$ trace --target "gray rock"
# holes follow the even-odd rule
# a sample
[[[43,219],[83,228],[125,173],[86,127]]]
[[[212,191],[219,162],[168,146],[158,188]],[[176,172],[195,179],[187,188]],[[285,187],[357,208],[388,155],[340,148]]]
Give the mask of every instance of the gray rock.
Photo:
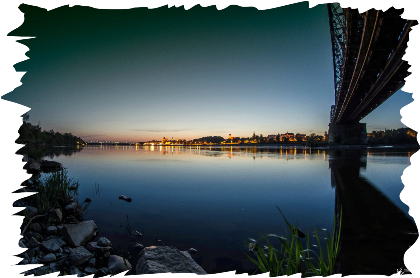
[[[51,253],[50,253],[46,255],[40,259],[40,262],[44,263],[48,263],[56,261],[56,257],[55,254]]]
[[[97,269],[96,275],[97,277],[101,277],[106,276],[107,273],[105,272],[101,269],[99,269],[98,271]]]
[[[35,257],[39,252],[40,248],[38,247],[28,250],[27,254],[28,254],[29,257]]]
[[[51,238],[41,243],[40,247],[42,251],[49,253],[55,253],[59,251],[61,247],[62,247],[67,244],[66,243],[63,239],[59,238]]]
[[[18,264],[25,265],[29,263],[29,260],[28,259],[24,259]]]
[[[95,258],[91,258],[88,263],[88,267],[95,268],[96,263],[96,259]]]
[[[52,272],[51,271],[51,270],[49,266],[44,266],[37,268],[35,271],[35,275],[38,276],[44,275]]]
[[[51,226],[47,227],[46,231],[47,235],[55,235],[59,232],[58,231],[56,226]]]
[[[68,204],[64,209],[67,214],[69,215],[73,215],[77,217],[81,217],[83,214],[83,212],[79,203],[75,202],[71,202],[73,203]]]
[[[144,247],[142,244],[138,243],[134,246],[134,248],[139,249],[143,249]]]
[[[97,235],[97,227],[93,220],[89,220],[91,221],[84,221],[77,224],[67,224],[63,225],[63,228],[62,233],[65,239],[74,247],[76,247],[84,245],[92,238]]]
[[[73,266],[71,266],[70,269],[70,274],[74,275],[78,275],[76,276],[80,277],[82,273],[77,267]]]
[[[108,261],[108,267],[109,271],[115,274],[125,271],[133,269],[132,268],[131,264],[127,260],[122,257],[115,255],[110,255]]]
[[[103,267],[99,270],[101,270],[106,274],[110,273],[109,272],[109,269],[107,267]]]
[[[39,264],[39,262],[37,258],[34,257],[30,259],[30,264]]]
[[[55,262],[53,262],[49,264],[49,266],[53,271],[54,272],[60,271],[59,270],[59,265]]]
[[[29,233],[25,233],[25,237],[28,241],[31,237],[33,237],[39,242],[43,241],[43,236],[41,234],[34,232],[27,232]]]
[[[180,252],[177,248],[169,246],[151,246],[143,249],[143,250],[140,254],[140,256],[136,266],[136,274],[169,273],[167,272],[176,273],[186,273],[207,274],[202,267],[201,267],[189,256],[188,252]],[[187,253],[188,255],[184,254]]]
[[[61,233],[62,228],[63,230],[63,225],[58,225],[56,226],[59,233],[60,231]]]
[[[79,247],[71,249],[70,248],[69,256],[69,260],[71,265],[77,266],[81,265],[86,262],[90,260],[94,255],[87,250],[82,246],[79,246]]]
[[[197,250],[193,248],[191,248],[187,251],[191,254],[193,254],[197,252]]]
[[[111,252],[113,249],[113,248],[109,246],[105,247],[100,246],[96,243],[98,242],[89,242],[86,247],[89,251],[94,253],[100,255],[100,256],[106,254],[107,252]]]
[[[94,268],[90,267],[86,267],[84,270],[84,272],[90,275],[91,274],[96,274],[96,273],[98,270]]]
[[[38,170],[39,171],[41,167],[41,163],[37,161],[32,159],[33,160],[28,161],[24,166],[23,169],[25,169],[29,171],[36,170]]]
[[[34,237],[32,237],[27,241],[26,246],[28,248],[35,248],[41,245],[40,244]]]
[[[97,245],[103,247],[105,247],[112,246],[111,241],[110,242],[107,238],[103,237],[100,237],[97,242]]]
[[[22,248],[27,248],[25,244],[24,245],[24,241],[23,238],[21,238],[18,243],[18,245]]]
[[[38,233],[42,232],[42,228],[40,224],[38,223],[33,223],[35,224],[31,224],[29,228],[32,231]]]

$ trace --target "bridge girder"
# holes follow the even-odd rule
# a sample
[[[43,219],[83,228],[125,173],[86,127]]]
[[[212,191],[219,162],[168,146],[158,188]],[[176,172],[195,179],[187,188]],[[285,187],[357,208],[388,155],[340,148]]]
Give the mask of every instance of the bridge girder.
[[[402,60],[407,44],[409,30],[418,22],[411,20],[406,20],[401,18],[402,9],[398,10],[391,8],[385,12],[372,9],[360,15],[357,9],[341,8],[338,3],[328,4],[333,53],[335,93],[335,104],[331,109],[331,124],[337,124],[356,123],[366,116],[404,85],[404,78],[409,75],[407,62]]]

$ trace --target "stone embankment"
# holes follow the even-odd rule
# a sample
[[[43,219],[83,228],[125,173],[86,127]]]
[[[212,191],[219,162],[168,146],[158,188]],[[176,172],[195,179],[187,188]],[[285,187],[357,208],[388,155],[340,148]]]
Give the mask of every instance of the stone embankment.
[[[76,275],[80,277],[94,274],[94,278],[115,274],[126,271],[130,274],[143,274],[173,272],[178,273],[188,273],[207,274],[192,258],[187,251],[180,251],[174,247],[162,246],[153,246],[144,248],[141,244],[137,244],[141,250],[136,268],[134,270],[127,259],[114,254],[111,241],[104,237],[98,237],[98,228],[93,220],[86,221],[82,218],[84,212],[81,206],[74,198],[62,204],[63,212],[58,208],[50,210],[47,214],[40,214],[37,208],[21,199],[15,202],[13,206],[26,207],[23,212],[25,218],[21,227],[21,233],[24,237],[19,240],[19,246],[28,249],[19,255],[23,260],[18,264],[45,264],[42,266],[23,273],[27,275],[44,275],[48,273],[58,272],[62,275]],[[32,173],[32,178],[22,183],[23,188],[16,192],[34,191],[34,184],[40,177],[40,163],[32,160],[25,165],[28,173]],[[191,253],[196,252],[195,248],[191,249]]]

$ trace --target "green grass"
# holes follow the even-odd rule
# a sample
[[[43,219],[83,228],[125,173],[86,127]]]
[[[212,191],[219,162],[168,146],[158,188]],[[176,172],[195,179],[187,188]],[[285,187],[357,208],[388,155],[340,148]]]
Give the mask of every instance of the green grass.
[[[37,194],[35,194],[35,205],[38,209],[41,214],[47,212],[52,209],[58,208],[62,209],[63,204],[71,198],[76,199],[78,194],[79,183],[68,177],[67,170],[63,170],[56,172],[51,173],[46,176],[36,188]]]
[[[337,256],[341,231],[341,213],[338,233],[331,236],[326,229],[315,229],[314,233],[319,246],[314,245],[310,246],[309,239],[309,229],[305,236],[305,240],[301,239],[297,236],[297,223],[293,228],[279,208],[277,207],[286,222],[290,235],[284,237],[273,234],[269,234],[264,236],[267,245],[261,246],[261,244],[255,240],[251,239],[250,247],[256,258],[251,258],[247,253],[246,255],[253,263],[257,265],[259,270],[264,273],[269,272],[270,277],[300,273],[305,277],[310,276],[327,276],[333,274],[333,270]],[[325,231],[327,237],[321,239],[326,240],[326,252],[323,251],[321,240],[319,233],[321,230]],[[276,249],[268,237],[276,238],[280,243],[280,247]],[[334,215],[334,227],[336,227],[336,218]],[[306,242],[306,248],[303,247],[302,241]]]

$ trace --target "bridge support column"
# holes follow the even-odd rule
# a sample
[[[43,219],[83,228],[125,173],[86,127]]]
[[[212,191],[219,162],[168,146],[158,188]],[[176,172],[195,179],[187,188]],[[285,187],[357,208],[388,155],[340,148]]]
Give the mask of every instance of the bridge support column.
[[[365,123],[345,124],[335,124],[329,123],[329,141],[341,144],[367,144],[367,138],[366,125]]]

